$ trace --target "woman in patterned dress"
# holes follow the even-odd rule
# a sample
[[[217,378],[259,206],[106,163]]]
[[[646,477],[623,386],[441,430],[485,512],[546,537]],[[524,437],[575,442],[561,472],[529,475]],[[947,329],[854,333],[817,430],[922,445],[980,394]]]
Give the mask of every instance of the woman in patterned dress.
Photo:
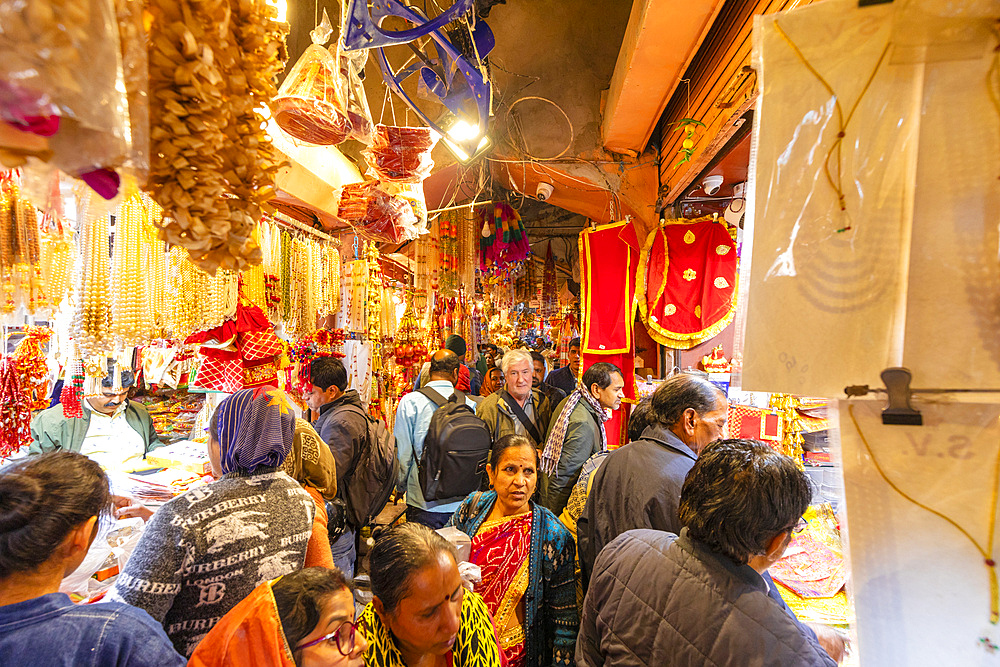
[[[370,572],[373,600],[365,609],[359,624],[368,644],[365,659],[366,667],[499,667],[503,665],[492,618],[481,596],[465,590],[458,568],[455,549],[450,543],[428,527],[414,523],[406,523],[387,532],[377,540],[370,555]]]
[[[483,581],[476,587],[494,617],[506,663],[510,667],[529,667],[572,666],[578,626],[574,570],[575,544],[568,530],[549,510],[531,501],[537,482],[538,451],[524,436],[508,435],[494,445],[487,468],[491,491],[471,494],[461,505],[449,523],[473,537],[470,560],[481,567]]]

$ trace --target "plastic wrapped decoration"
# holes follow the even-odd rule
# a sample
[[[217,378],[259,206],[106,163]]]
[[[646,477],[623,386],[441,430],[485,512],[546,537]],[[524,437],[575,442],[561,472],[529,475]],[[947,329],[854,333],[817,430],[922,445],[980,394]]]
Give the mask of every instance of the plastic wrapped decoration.
[[[406,183],[384,182],[380,185],[387,193],[403,199],[410,203],[414,215],[416,219],[416,225],[418,234],[422,235],[427,233],[428,217],[425,194],[422,183]]]
[[[117,192],[117,175],[110,170],[123,164],[130,152],[128,103],[119,47],[119,34],[113,0],[62,0],[19,2],[4,0],[0,6],[0,118],[25,134],[24,138],[13,135],[5,146],[0,146],[0,160],[9,167],[26,165],[28,157],[36,157],[73,176],[84,180],[108,199]]]
[[[327,42],[332,31],[328,17],[324,9],[323,22],[310,33],[313,42],[295,64],[282,84],[272,105],[276,123],[288,134],[298,140],[317,145],[336,145],[347,139],[352,130],[345,100],[344,79],[336,57],[323,45]]]
[[[368,181],[363,183],[351,184],[343,186],[338,212],[338,216],[352,225],[360,236],[373,241],[397,243],[417,238],[418,234],[416,225],[417,221],[410,203],[405,199],[391,195],[379,187],[378,181]]]
[[[518,214],[512,207],[505,203],[497,203],[490,209],[483,208],[480,212],[479,217],[489,234],[480,238],[480,271],[493,279],[509,278],[514,276],[531,254],[531,250],[524,227]]]
[[[420,183],[430,175],[434,165],[431,154],[437,140],[429,127],[406,127],[386,126],[380,124],[376,126],[374,139],[370,149],[364,153],[371,165],[369,174],[381,180],[397,182]]]
[[[375,127],[371,114],[361,76],[364,71],[369,51],[365,50],[359,52],[347,53],[341,50],[338,43],[338,61],[344,84],[344,95],[347,113],[351,128],[347,138],[359,141],[370,146],[374,138]]]

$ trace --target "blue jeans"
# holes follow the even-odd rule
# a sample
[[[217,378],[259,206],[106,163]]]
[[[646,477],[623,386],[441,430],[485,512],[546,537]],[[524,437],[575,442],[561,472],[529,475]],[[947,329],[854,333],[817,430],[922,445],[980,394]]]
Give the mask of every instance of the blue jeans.
[[[444,513],[429,511],[413,506],[407,505],[405,514],[407,522],[412,522],[425,525],[435,530],[444,527],[453,514],[451,513]]]
[[[357,555],[356,550],[356,535],[354,529],[348,529],[345,533],[331,541],[331,551],[334,563],[344,574],[347,578],[353,578],[355,573],[355,564]]]

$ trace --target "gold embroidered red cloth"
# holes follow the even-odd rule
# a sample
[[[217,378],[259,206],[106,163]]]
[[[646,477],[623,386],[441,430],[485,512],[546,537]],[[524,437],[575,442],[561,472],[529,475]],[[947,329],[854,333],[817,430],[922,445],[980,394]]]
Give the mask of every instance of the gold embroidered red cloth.
[[[689,349],[715,336],[731,322],[735,312],[737,272],[737,257],[736,246],[725,224],[704,218],[692,221],[684,220],[669,221],[647,237],[638,268],[638,303],[640,314],[652,338],[663,345],[678,349]]]
[[[634,299],[640,247],[634,225],[627,220],[583,230],[579,238],[582,274],[581,295],[581,310],[583,321],[581,336],[582,352],[600,354],[631,353],[633,349]]]

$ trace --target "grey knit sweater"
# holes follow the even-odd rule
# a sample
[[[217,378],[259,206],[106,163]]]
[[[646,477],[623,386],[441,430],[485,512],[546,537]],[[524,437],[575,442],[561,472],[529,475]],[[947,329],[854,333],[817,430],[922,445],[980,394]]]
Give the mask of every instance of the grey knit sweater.
[[[260,469],[250,477],[232,473],[206,486],[192,490],[166,503],[151,519],[109,597],[111,601],[121,601],[143,609],[160,622],[179,653],[189,657],[205,634],[230,610],[262,582],[303,568],[315,510],[314,500],[292,478],[273,468]]]

